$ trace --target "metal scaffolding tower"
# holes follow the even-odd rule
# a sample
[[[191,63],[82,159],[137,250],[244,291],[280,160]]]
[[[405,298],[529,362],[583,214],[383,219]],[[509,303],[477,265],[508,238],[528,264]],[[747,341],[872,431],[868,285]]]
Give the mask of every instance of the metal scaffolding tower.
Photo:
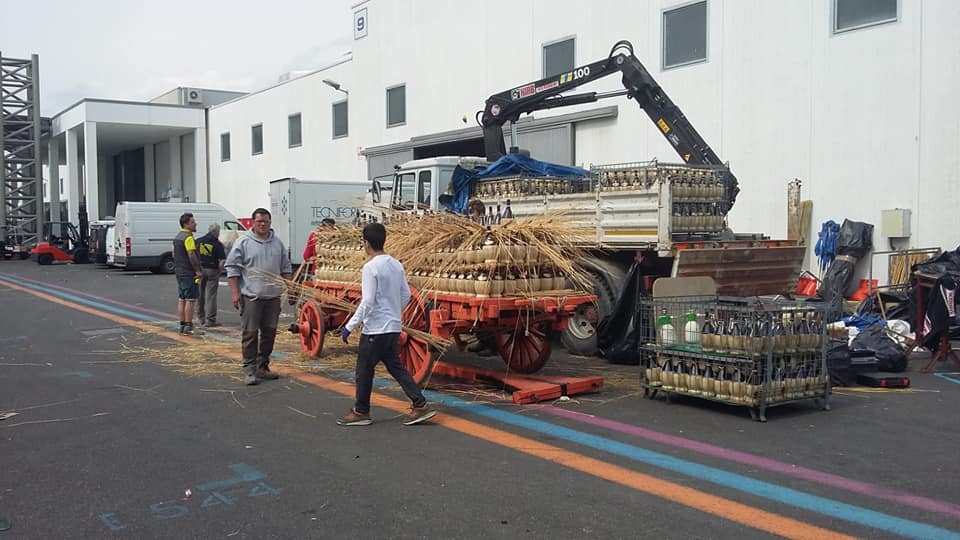
[[[2,185],[0,192],[0,240],[6,243],[30,246],[37,243],[42,230],[43,206],[43,186],[40,149],[41,121],[39,106],[39,81],[38,56],[33,54],[31,59],[4,58],[0,51],[0,178]]]

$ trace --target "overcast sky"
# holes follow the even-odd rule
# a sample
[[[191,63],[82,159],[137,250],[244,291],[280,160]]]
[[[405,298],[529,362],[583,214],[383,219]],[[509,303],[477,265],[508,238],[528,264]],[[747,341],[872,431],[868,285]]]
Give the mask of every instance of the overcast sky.
[[[51,116],[83,97],[148,100],[180,85],[232,90],[250,91],[275,83],[282,72],[315,69],[340,57],[351,46],[352,16],[350,7],[360,0],[164,0],[156,3],[137,0],[0,0],[0,9],[5,18],[0,29],[0,50],[4,57],[28,58],[35,53],[40,58],[42,115]],[[10,13],[15,6],[18,12],[15,18]]]

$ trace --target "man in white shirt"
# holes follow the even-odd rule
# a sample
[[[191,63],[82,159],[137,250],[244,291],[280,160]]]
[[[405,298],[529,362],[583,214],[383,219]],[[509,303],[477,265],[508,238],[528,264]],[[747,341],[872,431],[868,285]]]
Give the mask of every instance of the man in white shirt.
[[[337,420],[338,424],[348,426],[371,425],[370,401],[375,367],[382,360],[390,374],[399,384],[413,404],[404,425],[412,425],[427,421],[437,413],[428,406],[426,399],[399,357],[399,339],[402,328],[401,313],[404,306],[409,302],[411,295],[402,264],[383,250],[386,238],[386,229],[381,223],[372,223],[365,226],[362,233],[365,252],[371,258],[363,265],[361,282],[362,298],[356,312],[342,330],[341,338],[346,344],[351,333],[362,323],[363,329],[361,335],[356,370],[356,401],[351,411]]]

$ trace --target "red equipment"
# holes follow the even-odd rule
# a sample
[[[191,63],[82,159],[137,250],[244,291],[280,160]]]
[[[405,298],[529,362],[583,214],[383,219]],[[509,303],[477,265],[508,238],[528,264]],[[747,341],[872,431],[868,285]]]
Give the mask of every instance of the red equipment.
[[[30,251],[30,255],[41,265],[48,265],[54,262],[73,262],[81,264],[89,263],[89,248],[86,241],[78,232],[75,226],[68,222],[50,222],[44,224],[44,241],[40,242]]]
[[[412,298],[402,313],[404,326],[455,342],[460,351],[466,347],[459,334],[472,333],[499,354],[515,375],[535,373],[545,365],[552,351],[552,333],[565,331],[568,320],[580,305],[595,302],[596,296],[572,292],[567,296],[481,298],[473,296],[419,291],[411,286]],[[317,299],[306,301],[300,311],[297,323],[291,329],[299,334],[303,351],[318,357],[322,349],[326,331],[341,326],[348,320],[350,313],[338,307],[327,305]],[[435,367],[437,359],[428,341],[419,336],[403,331],[400,337],[400,356],[416,382],[421,385],[428,380]],[[313,282],[312,286],[323,294],[355,303],[359,302],[361,294],[359,284]],[[603,384],[592,381],[587,386],[598,388]]]

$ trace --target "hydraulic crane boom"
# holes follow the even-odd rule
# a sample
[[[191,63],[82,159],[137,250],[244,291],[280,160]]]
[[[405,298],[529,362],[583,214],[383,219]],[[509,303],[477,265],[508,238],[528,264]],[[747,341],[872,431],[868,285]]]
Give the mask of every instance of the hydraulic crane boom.
[[[684,161],[689,164],[719,166],[724,164],[635,56],[631,42],[621,40],[615,44],[607,58],[576,68],[569,72],[542,79],[489,97],[479,121],[483,129],[485,153],[488,161],[494,161],[506,153],[502,127],[507,121],[516,122],[521,115],[535,111],[592,102],[605,98],[625,95],[629,99],[634,99]],[[622,73],[622,84],[626,90],[603,93],[591,92],[565,96],[559,94],[617,72]],[[731,206],[739,190],[734,176],[728,174],[728,202]]]

